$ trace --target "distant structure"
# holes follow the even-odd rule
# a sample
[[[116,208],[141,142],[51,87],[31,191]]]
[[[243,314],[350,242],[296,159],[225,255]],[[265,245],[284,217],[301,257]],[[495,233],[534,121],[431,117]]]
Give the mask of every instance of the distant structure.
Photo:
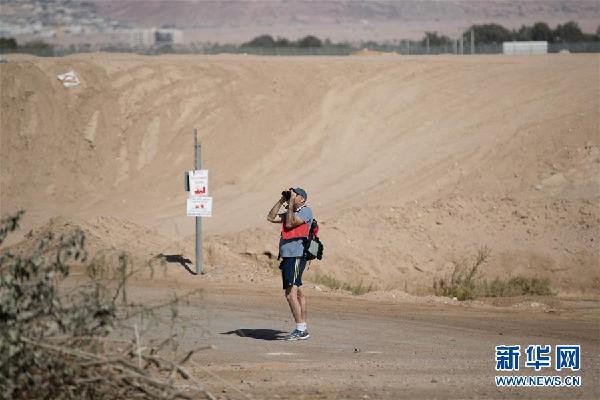
[[[121,31],[129,38],[126,40],[132,48],[147,48],[164,45],[175,44],[181,44],[183,41],[183,31],[176,29],[160,29],[153,28],[149,29],[134,29]]]
[[[548,41],[514,41],[512,42],[503,42],[503,54],[517,55],[548,54]]]

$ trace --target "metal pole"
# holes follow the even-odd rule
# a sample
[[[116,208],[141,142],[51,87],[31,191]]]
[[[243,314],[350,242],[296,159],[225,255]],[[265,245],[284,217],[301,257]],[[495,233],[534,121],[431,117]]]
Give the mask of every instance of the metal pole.
[[[460,43],[460,55],[463,55],[464,53],[464,43],[464,34],[461,30]]]
[[[196,267],[196,274],[202,274],[202,217],[195,216],[195,245]],[[201,170],[201,145],[198,141],[197,133],[197,129],[195,128],[193,129],[194,135],[195,163],[194,164],[195,170]]]
[[[474,30],[472,27],[471,32],[470,39],[471,54],[475,54],[475,45],[474,34]]]

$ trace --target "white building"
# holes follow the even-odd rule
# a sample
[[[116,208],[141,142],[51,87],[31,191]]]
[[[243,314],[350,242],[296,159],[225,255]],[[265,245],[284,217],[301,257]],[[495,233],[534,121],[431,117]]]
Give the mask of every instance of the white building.
[[[155,32],[155,40],[156,44],[181,44],[183,41],[183,31],[176,29],[157,29]]]
[[[543,54],[548,54],[548,41],[514,41],[512,42],[503,42],[503,54],[518,55]]]
[[[129,35],[129,43],[131,47],[136,48],[143,48],[150,47],[154,45],[154,31],[151,29],[135,29],[126,31]]]
[[[181,30],[173,29],[160,29],[153,28],[149,29],[133,29],[124,31],[128,39],[130,46],[134,48],[145,48],[152,47],[156,45],[173,44],[179,44],[183,42],[183,33]]]

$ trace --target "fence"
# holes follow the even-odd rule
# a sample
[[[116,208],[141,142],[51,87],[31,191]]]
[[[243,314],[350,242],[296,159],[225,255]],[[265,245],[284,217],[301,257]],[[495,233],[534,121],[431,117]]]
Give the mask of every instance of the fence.
[[[202,48],[176,48],[166,47],[137,49],[129,48],[107,47],[98,50],[108,52],[130,53],[147,55],[170,54],[242,54],[272,56],[347,56],[364,49],[375,51],[394,53],[405,55],[423,55],[460,54],[460,47],[456,44],[449,44],[441,46],[427,46],[406,42],[396,45],[373,45],[358,47],[352,47],[347,45],[301,48],[295,47],[248,47],[220,45]],[[42,57],[60,57],[78,53],[96,52],[88,48],[80,49],[72,48],[46,48],[42,49],[36,48],[0,49],[0,54],[26,53]],[[600,53],[600,42],[578,42],[576,43],[548,43],[548,53],[568,52],[573,53]],[[475,44],[473,54],[502,54],[502,43],[497,44]],[[463,54],[468,55],[472,54],[469,42],[463,44]]]

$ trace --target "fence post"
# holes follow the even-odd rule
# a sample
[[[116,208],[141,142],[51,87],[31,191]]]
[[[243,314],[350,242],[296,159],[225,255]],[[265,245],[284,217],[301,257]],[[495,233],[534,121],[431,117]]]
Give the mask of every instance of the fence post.
[[[202,217],[196,216],[195,219],[195,245],[196,267],[196,274],[202,274]],[[201,170],[201,145],[198,141],[197,134],[197,130],[195,127],[193,131],[194,135],[195,163],[194,164],[195,170]]]

